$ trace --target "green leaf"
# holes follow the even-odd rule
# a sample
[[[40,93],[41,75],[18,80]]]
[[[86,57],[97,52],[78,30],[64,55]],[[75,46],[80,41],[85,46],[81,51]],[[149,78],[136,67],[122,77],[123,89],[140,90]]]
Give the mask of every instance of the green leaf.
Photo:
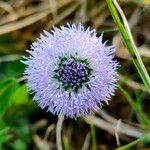
[[[26,85],[19,86],[19,83],[14,79],[10,79],[2,81],[0,83],[0,117],[2,117],[9,107],[13,105],[23,104],[27,103],[29,95]]]
[[[10,149],[19,150],[20,150],[21,147],[21,150],[27,150],[27,147],[30,142],[31,138],[30,140],[30,134],[29,125],[28,118],[24,117],[26,116],[20,118],[20,117],[19,113],[17,116],[16,114],[16,118],[13,123],[12,125],[11,123],[11,129],[17,134],[19,138],[18,138],[13,142],[8,145],[12,148]]]
[[[0,94],[2,94],[8,87],[8,85],[9,87],[12,82],[11,78],[10,80],[2,80],[0,83]]]
[[[3,128],[5,129],[0,130],[0,148],[2,148],[3,143],[4,143],[12,138],[12,135],[8,134],[7,134],[9,130],[9,128],[7,127]]]
[[[5,129],[5,123],[1,118],[0,120],[0,132],[4,127]]]
[[[16,80],[12,80],[8,81],[5,81],[0,84],[0,117],[2,116],[11,104],[11,103],[10,99],[13,93],[19,86],[19,85]]]
[[[26,86],[27,85],[23,85],[17,89],[14,93],[11,99],[12,103],[14,102],[16,104],[25,104],[29,101],[28,100],[29,95],[28,90]]]
[[[1,74],[2,74],[4,78],[8,79],[9,78],[18,78],[16,77],[21,76],[25,68],[25,65],[24,64],[19,61],[21,60],[18,60],[16,61],[4,63],[0,66]]]

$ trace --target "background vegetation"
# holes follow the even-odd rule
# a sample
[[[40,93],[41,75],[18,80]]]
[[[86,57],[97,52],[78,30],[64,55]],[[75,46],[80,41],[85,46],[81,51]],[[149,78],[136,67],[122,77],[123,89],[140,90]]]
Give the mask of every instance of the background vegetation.
[[[83,150],[90,149],[94,150],[125,149],[141,149],[143,150],[150,149],[150,108],[149,86],[150,84],[148,76],[150,73],[150,0],[117,0],[124,13],[125,14],[121,14],[116,4],[109,0],[22,0],[1,0],[0,3],[0,150],[52,150],[59,149],[61,146],[56,144],[56,131],[61,129],[62,133],[62,145],[64,150]],[[27,55],[25,51],[44,29],[49,31],[53,25],[59,26],[68,23],[81,23],[92,28],[96,28],[98,37],[103,31],[104,35],[104,40],[108,40],[107,45],[112,44],[116,46],[117,50],[115,55],[120,64],[118,71],[119,77],[118,88],[114,96],[110,102],[109,106],[105,105],[94,114],[85,118],[79,118],[76,120],[67,119],[62,122],[57,123],[58,118],[45,110],[41,110],[32,100],[33,95],[28,92],[25,79],[22,74],[26,66],[20,62],[23,55]],[[136,47],[134,47],[124,18],[123,15],[126,16],[130,27]],[[137,55],[141,56],[143,62],[148,73],[144,72],[144,68],[140,63],[140,59]]]

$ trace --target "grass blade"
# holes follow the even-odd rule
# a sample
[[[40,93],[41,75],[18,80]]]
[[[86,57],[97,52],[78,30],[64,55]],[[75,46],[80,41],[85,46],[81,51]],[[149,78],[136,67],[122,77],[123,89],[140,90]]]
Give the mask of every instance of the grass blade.
[[[143,82],[149,93],[150,93],[150,78],[141,59],[141,58],[137,49],[132,38],[132,37],[129,26],[126,19],[124,14],[123,13],[123,12],[120,7],[116,1],[117,0],[106,0],[107,3],[112,16],[121,34],[125,44],[131,56],[135,66]],[[120,18],[118,13],[119,12],[120,13],[121,19]],[[122,18],[123,22],[123,23],[121,21]],[[122,24],[124,23],[124,25]],[[116,9],[117,7],[117,10]],[[117,11],[118,10],[118,12]]]

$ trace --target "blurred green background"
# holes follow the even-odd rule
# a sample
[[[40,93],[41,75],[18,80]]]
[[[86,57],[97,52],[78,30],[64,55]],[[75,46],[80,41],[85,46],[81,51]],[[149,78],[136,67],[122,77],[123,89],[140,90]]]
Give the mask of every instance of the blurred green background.
[[[105,0],[1,0],[0,3],[0,150],[56,150],[56,131],[57,117],[46,111],[39,108],[37,104],[31,100],[34,94],[30,94],[26,86],[26,82],[22,74],[26,66],[20,62],[23,56],[28,54],[24,51],[30,48],[30,44],[39,36],[43,29],[49,31],[53,25],[57,26],[66,24],[67,23],[81,23],[86,27],[96,28],[98,37],[103,31],[104,35],[104,41],[108,40],[107,45],[112,44],[116,46],[117,50],[114,57],[120,62],[120,66],[118,70],[119,78],[118,84],[121,87],[116,90],[115,95],[109,105],[110,106],[104,105],[103,109],[92,115],[85,118],[79,118],[75,120],[67,119],[64,121],[62,131],[62,138],[63,148],[66,150],[91,150],[89,149],[108,150],[115,149],[119,146],[127,144],[137,139],[139,139],[132,147],[131,149],[139,149],[146,150],[150,149],[150,136],[147,136],[141,140],[140,136],[150,132],[150,97],[139,76],[128,52],[122,41],[121,36],[113,20],[108,8]],[[146,68],[150,75],[150,0],[117,0],[123,10],[128,20],[133,37]]]

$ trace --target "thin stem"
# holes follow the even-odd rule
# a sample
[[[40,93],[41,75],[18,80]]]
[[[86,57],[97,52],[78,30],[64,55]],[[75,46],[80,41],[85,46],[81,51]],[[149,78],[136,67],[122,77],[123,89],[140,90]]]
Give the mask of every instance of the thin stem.
[[[62,114],[60,117],[59,115],[58,121],[56,127],[56,139],[57,149],[59,150],[63,150],[61,138],[62,124],[63,126],[64,117]]]
[[[136,113],[137,118],[139,119],[142,124],[146,125],[150,125],[150,121],[147,117],[142,111],[142,109],[140,105],[134,101],[130,95],[120,86],[122,85],[118,85],[118,87],[126,98],[128,102],[132,107],[135,111]]]
[[[93,122],[91,120],[90,125],[92,138],[92,150],[96,150],[97,149],[96,146],[96,137],[95,128]]]
[[[107,3],[112,16],[121,34],[125,44],[131,56],[135,66],[143,82],[149,93],[150,93],[150,78],[143,63],[136,47],[133,40],[128,23],[124,14],[120,7],[116,1],[117,0],[106,0]],[[119,11],[121,18],[120,20],[120,18],[118,14]],[[123,25],[121,21],[122,18],[124,25]],[[118,12],[116,11],[118,10]],[[116,9],[117,7],[117,10]]]
[[[68,140],[66,136],[63,136],[63,140],[64,150],[69,150],[70,148],[69,149],[69,144]]]
[[[116,149],[117,150],[128,150],[132,147],[139,143],[140,142],[142,142],[150,137],[150,134],[148,134],[141,136],[141,137],[134,141],[129,143],[129,144],[126,145]]]
[[[85,140],[83,145],[82,150],[88,150],[90,144],[90,140],[91,136],[90,133],[87,133]]]

